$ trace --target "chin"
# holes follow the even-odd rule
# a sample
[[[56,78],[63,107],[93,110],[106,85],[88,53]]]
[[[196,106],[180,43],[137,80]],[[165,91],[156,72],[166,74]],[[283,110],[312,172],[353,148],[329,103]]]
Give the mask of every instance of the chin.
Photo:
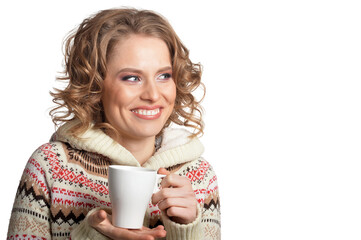
[[[136,131],[135,130],[133,135],[134,137],[143,138],[153,137],[156,136],[162,130],[163,126],[162,127],[156,126],[150,126],[152,125],[140,128],[139,127]]]

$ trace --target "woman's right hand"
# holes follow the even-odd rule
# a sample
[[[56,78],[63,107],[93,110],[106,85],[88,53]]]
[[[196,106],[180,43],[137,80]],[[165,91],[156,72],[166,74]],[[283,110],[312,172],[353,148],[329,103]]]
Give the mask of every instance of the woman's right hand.
[[[112,225],[111,216],[106,211],[102,210],[97,210],[91,214],[88,218],[88,224],[104,235],[114,240],[126,240],[130,239],[143,240],[153,240],[157,238],[166,237],[166,232],[163,226],[159,226],[155,228],[151,229],[144,227],[140,229],[136,229],[132,230],[123,228],[116,227]]]

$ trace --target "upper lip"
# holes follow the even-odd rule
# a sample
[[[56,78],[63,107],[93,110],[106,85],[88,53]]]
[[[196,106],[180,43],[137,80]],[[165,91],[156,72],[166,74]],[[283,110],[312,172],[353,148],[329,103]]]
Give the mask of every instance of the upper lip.
[[[156,105],[152,106],[140,106],[133,109],[131,110],[139,109],[152,110],[160,108],[161,108],[163,107],[159,105]]]

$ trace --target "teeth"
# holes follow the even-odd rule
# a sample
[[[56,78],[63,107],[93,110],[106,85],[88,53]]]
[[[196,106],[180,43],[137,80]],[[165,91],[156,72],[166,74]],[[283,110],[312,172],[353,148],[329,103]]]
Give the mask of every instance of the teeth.
[[[158,114],[160,110],[158,107],[157,109],[151,110],[139,109],[133,110],[131,111],[141,115],[150,116]]]

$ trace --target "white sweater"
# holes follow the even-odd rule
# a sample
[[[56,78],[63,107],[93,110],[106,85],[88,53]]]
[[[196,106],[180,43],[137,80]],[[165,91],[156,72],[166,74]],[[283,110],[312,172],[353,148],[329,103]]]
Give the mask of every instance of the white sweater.
[[[108,166],[112,164],[141,166],[130,152],[107,135],[103,131],[90,128],[77,139],[68,134],[69,127],[78,122],[72,121],[59,128],[53,141],[38,148],[29,159],[20,182],[13,209],[8,232],[8,239],[61,239],[108,239],[87,224],[86,217],[89,212],[98,208],[111,208],[108,189]],[[169,129],[164,131],[161,147],[142,167],[156,170],[163,167],[174,173],[187,177],[191,182],[198,201],[198,214],[196,220],[189,224],[179,224],[172,221],[159,210],[157,206],[150,204],[144,219],[144,225],[151,228],[163,224],[167,233],[166,239],[220,239],[220,210],[217,178],[211,166],[201,156],[204,149],[200,141],[196,138],[189,138],[189,133],[182,129]]]

